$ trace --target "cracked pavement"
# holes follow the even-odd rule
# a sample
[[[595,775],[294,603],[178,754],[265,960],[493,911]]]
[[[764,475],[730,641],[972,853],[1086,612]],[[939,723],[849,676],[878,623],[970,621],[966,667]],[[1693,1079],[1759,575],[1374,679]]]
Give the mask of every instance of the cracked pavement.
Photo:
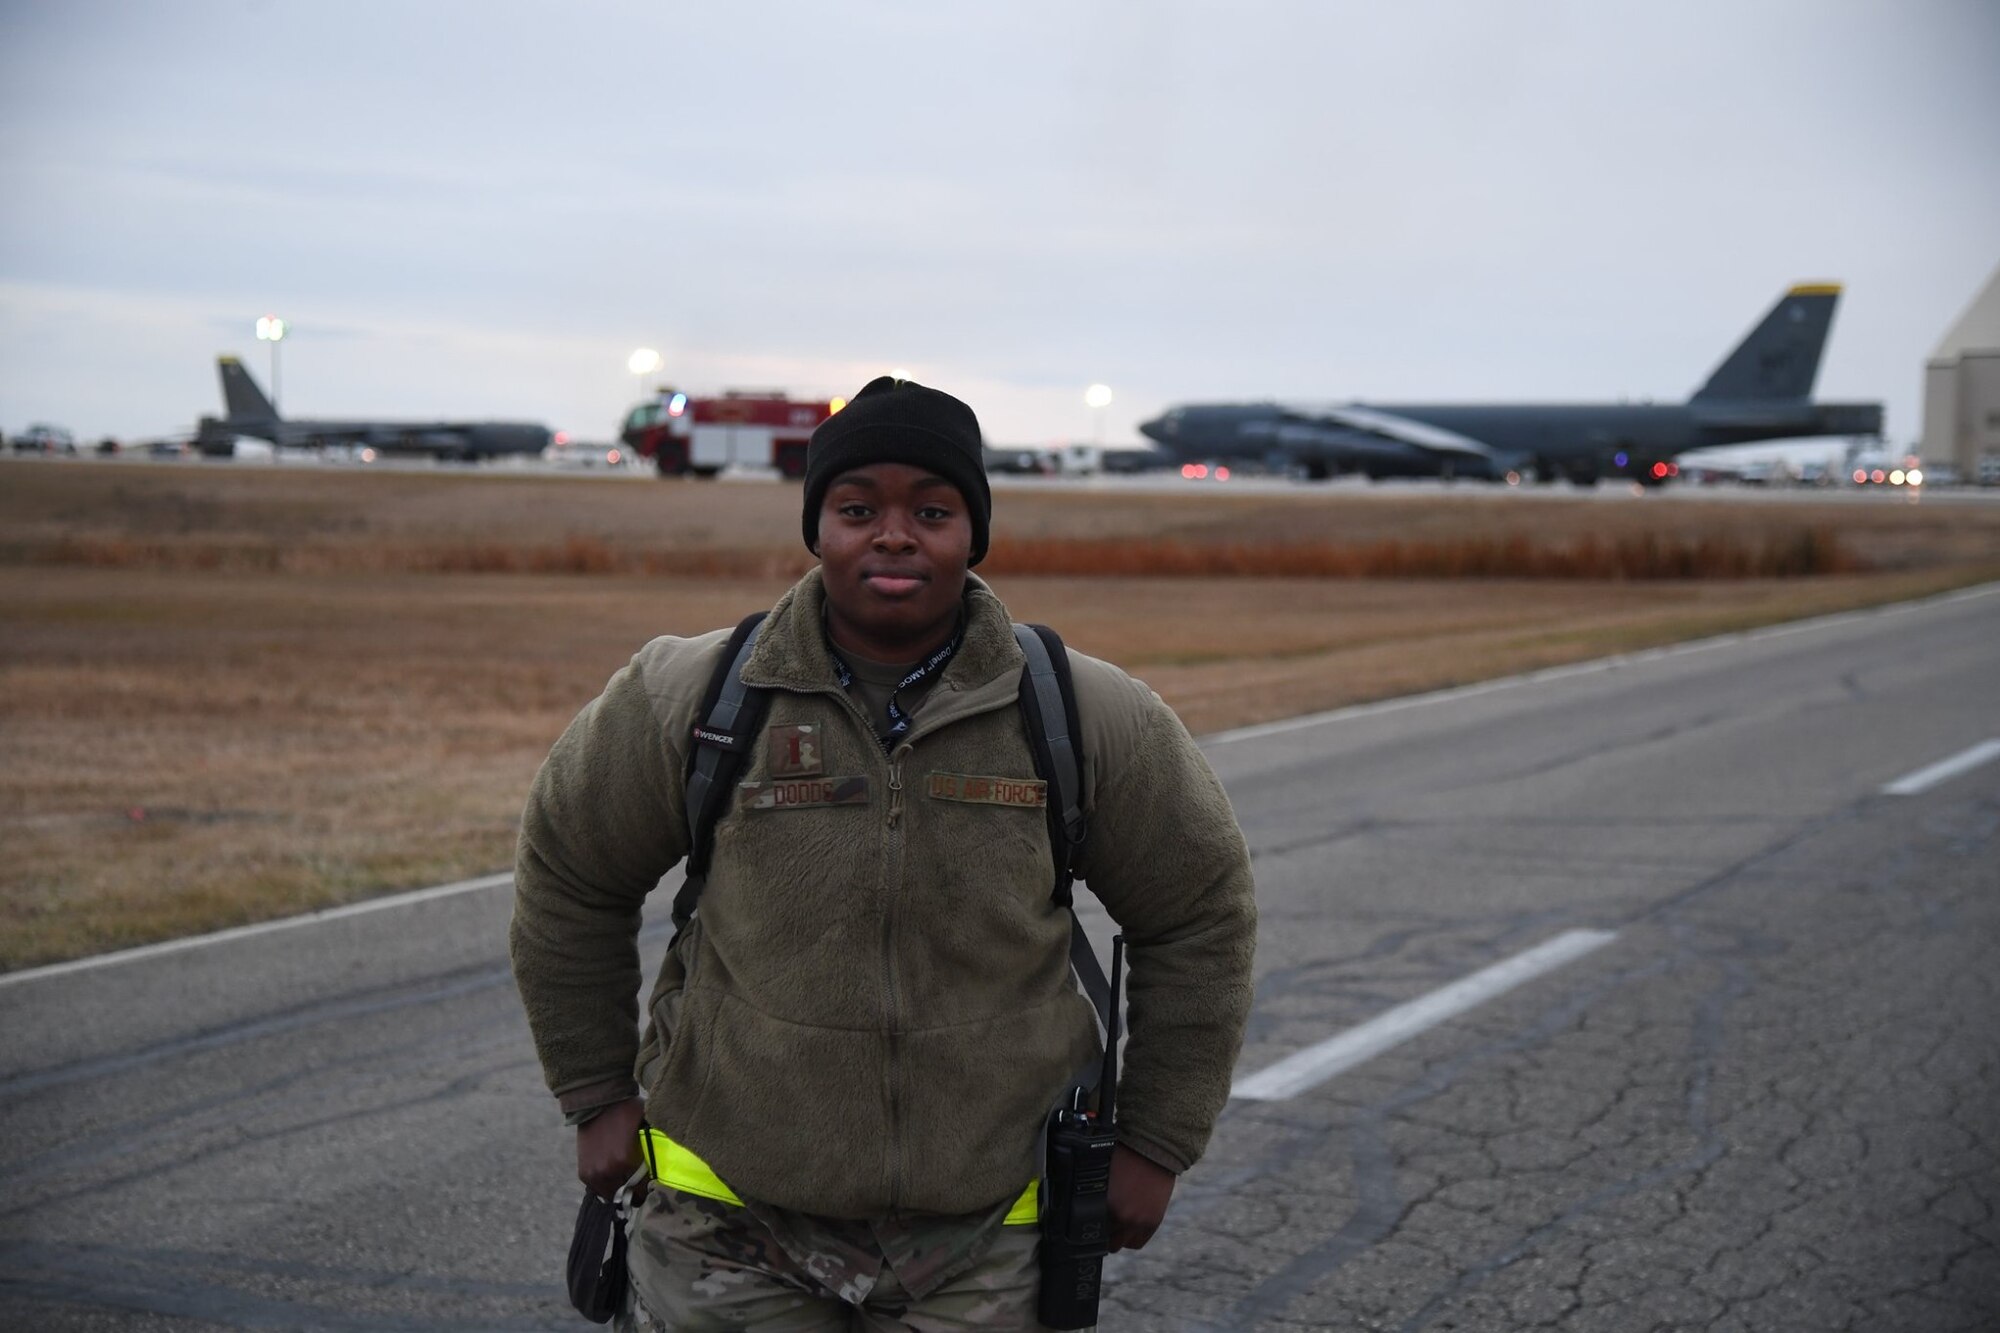
[[[1254,843],[1265,918],[1258,1007],[1243,1073],[1574,925],[1619,931],[1610,945],[1287,1102],[1234,1102],[1154,1247],[1114,1262],[1109,1327],[1159,1329],[1970,1330],[2000,1327],[2000,1041],[2000,769],[1982,769],[1914,799],[1877,796],[1880,784],[2000,729],[1992,685],[2000,621],[1989,600],[1924,637],[1862,636],[1830,654],[1820,643],[1785,646],[1749,667],[1724,649],[1665,682],[1642,670],[1557,701],[1483,700],[1424,734],[1386,719],[1339,743],[1356,768],[1216,754]],[[1315,799],[1339,811],[1337,838],[1307,836]]]
[[[1210,746],[1255,851],[1262,915],[1258,1000],[1239,1072],[1244,1074],[1576,926],[1618,932],[1614,941],[1285,1102],[1234,1102],[1152,1246],[1109,1261],[1104,1329],[1637,1330],[1969,1330],[2000,1328],[2000,764],[1908,798],[1881,797],[1881,784],[2000,732],[2000,595],[1968,597]],[[55,1329],[575,1329],[559,1281],[575,1199],[567,1139],[543,1094],[503,959],[507,892],[499,889],[0,989],[0,1325]]]

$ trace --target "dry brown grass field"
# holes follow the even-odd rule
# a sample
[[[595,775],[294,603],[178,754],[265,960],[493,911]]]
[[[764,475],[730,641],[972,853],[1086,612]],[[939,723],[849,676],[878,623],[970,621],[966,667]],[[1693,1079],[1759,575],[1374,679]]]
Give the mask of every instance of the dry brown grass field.
[[[506,868],[526,783],[561,726],[649,636],[710,630],[770,602],[809,560],[798,543],[797,489],[780,484],[171,465],[23,463],[0,467],[0,910],[0,968],[14,968]],[[1198,732],[2000,578],[2000,506],[1714,501],[1688,496],[1596,500],[1480,491],[1369,497],[1322,491],[1130,493],[1079,487],[999,491],[989,577],[1018,617],[1054,623],[1076,647],[1121,663],[1159,690]]]

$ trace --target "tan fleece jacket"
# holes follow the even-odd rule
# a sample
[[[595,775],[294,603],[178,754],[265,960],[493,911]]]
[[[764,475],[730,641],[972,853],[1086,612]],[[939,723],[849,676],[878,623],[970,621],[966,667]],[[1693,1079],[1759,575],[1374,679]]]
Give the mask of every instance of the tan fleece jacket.
[[[718,822],[711,874],[696,918],[664,961],[639,1042],[636,933],[642,899],[688,848],[681,788],[697,712],[727,633],[650,642],[566,730],[536,777],[522,822],[512,936],[514,969],[549,1086],[570,1107],[600,1102],[639,1081],[649,1121],[696,1151],[742,1196],[825,1217],[866,1218],[897,1211],[968,1214],[1015,1195],[1034,1174],[1042,1122],[1064,1085],[1098,1050],[1094,1016],[1067,971],[1068,915],[1054,905],[1043,799],[1016,701],[1022,659],[1004,607],[977,578],[967,581],[965,640],[891,755],[836,681],[821,629],[822,589],[815,570],[779,600],[744,673],[749,683],[773,689],[770,710],[747,758],[736,805]],[[1198,1159],[1225,1100],[1250,1003],[1255,920],[1248,854],[1224,792],[1172,711],[1117,667],[1070,653],[1084,743],[1089,839],[1077,869],[1128,936],[1130,1037],[1120,1087],[1120,1137],[1177,1171]]]

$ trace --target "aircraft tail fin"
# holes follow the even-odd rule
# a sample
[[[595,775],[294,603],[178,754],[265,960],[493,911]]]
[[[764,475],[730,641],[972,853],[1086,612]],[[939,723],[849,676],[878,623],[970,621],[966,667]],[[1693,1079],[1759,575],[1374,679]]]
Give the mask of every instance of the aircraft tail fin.
[[[235,355],[218,356],[218,368],[229,423],[274,426],[280,421],[278,411]]]
[[[1802,400],[1809,399],[1842,286],[1833,282],[1795,285],[1720,365],[1690,401],[1751,401]]]

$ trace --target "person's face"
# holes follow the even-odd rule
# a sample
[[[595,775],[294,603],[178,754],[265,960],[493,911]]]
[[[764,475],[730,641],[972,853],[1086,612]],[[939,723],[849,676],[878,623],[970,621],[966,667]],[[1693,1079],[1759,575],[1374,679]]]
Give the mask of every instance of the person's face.
[[[855,469],[836,477],[826,491],[819,518],[818,545],[830,627],[836,645],[877,661],[911,660],[944,643],[955,626],[971,555],[972,525],[965,499],[951,482],[922,468],[882,462]]]

